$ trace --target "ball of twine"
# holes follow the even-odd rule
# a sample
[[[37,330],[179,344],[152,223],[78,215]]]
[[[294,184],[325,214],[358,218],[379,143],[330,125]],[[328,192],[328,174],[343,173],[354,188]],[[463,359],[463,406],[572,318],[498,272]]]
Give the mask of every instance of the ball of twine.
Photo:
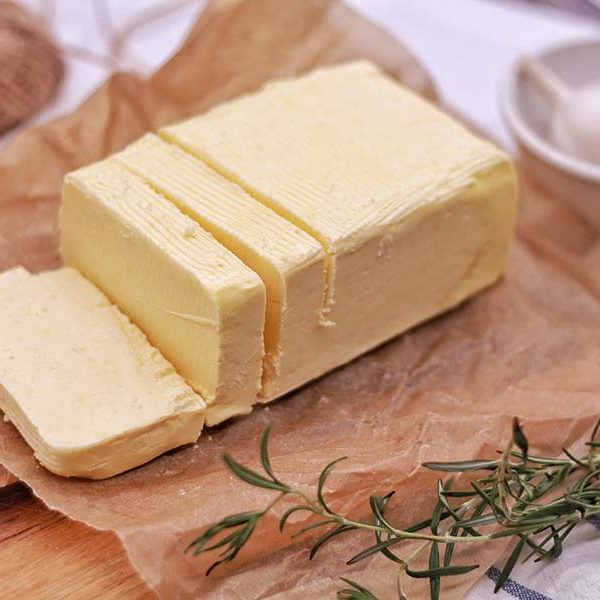
[[[63,77],[64,65],[60,51],[50,38],[41,21],[24,8],[9,0],[0,0],[0,132],[12,127],[32,115],[54,96]]]

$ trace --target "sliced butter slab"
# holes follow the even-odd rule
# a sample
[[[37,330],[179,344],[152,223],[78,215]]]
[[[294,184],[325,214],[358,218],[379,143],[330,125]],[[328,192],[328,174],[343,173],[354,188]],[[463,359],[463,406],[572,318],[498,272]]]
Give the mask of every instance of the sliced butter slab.
[[[181,210],[214,235],[216,239],[233,252],[260,276],[266,286],[267,304],[265,323],[265,358],[261,399],[265,400],[279,396],[311,379],[313,375],[316,348],[313,343],[323,325],[321,315],[325,276],[325,257],[321,245],[314,238],[267,207],[257,202],[239,187],[218,174],[205,164],[179,148],[163,141],[157,136],[149,134],[111,158],[140,176],[160,193],[174,202]]]
[[[359,62],[313,72],[302,78],[271,83],[261,91],[221,105],[206,114],[163,129],[161,137],[195,155],[319,241],[327,254],[328,274],[324,308],[332,326],[317,332],[310,346],[316,352],[311,363],[316,377],[411,327],[446,310],[493,283],[504,270],[516,211],[515,174],[510,162],[500,150],[477,137],[420,98],[388,79],[371,64]]]
[[[65,180],[61,218],[61,251],[65,263],[75,267],[102,290],[148,337],[190,385],[203,396],[208,405],[207,423],[213,425],[231,416],[250,412],[260,386],[262,367],[264,318],[266,298],[264,286],[259,277],[205,231],[131,172],[117,164],[104,162],[70,173]]]
[[[0,407],[15,425],[45,467],[59,475],[102,479],[135,467],[170,449],[196,440],[203,426],[205,402],[188,387],[161,354],[147,342],[146,337],[96,288],[72,268],[32,275],[21,269],[0,274],[0,320],[2,324],[0,340]]]

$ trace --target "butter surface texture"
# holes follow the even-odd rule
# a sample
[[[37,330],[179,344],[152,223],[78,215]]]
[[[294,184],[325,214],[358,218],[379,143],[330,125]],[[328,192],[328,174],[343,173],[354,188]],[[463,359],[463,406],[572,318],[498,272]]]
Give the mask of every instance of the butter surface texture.
[[[327,326],[316,332],[308,345],[313,349],[312,377],[318,376],[419,323],[449,309],[496,281],[504,270],[516,212],[515,173],[506,155],[409,91],[396,84],[368,63],[359,62],[321,70],[297,79],[273,82],[257,93],[228,102],[200,116],[162,129],[161,137],[191,153],[240,186],[259,201],[304,230],[321,244],[328,260],[323,310]]]
[[[202,226],[260,276],[265,285],[267,296],[265,323],[265,356],[261,400],[275,397],[302,384],[311,377],[315,349],[312,343],[321,326],[321,313],[325,276],[325,256],[321,246],[317,240],[267,207],[256,201],[239,187],[218,174],[204,163],[177,147],[149,134],[111,158],[138,175],[160,193],[171,200],[186,214]]]
[[[137,466],[168,450],[197,440],[204,422],[205,403],[180,377],[158,351],[150,345],[144,335],[97,289],[73,269],[65,268],[34,276],[20,268],[0,274],[0,406],[34,450],[37,458],[49,470],[60,475],[101,479]]]
[[[264,285],[259,277],[209,234],[181,212],[170,202],[121,165],[110,162],[102,162],[69,174],[65,180],[61,213],[61,253],[66,264],[75,267],[96,285],[131,318],[174,366],[178,372],[207,402],[207,424],[215,424],[231,416],[250,412],[260,387],[262,368],[264,319],[266,300]]]

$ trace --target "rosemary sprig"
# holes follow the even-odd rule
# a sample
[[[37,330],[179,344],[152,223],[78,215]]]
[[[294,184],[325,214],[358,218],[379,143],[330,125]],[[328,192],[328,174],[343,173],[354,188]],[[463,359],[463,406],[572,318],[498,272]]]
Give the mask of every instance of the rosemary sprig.
[[[275,498],[263,509],[229,516],[206,530],[187,547],[196,555],[221,549],[220,557],[209,569],[207,574],[220,565],[234,560],[251,537],[262,518],[277,504],[289,496],[298,500],[281,515],[278,527],[282,533],[292,514],[304,512],[312,516],[310,523],[295,533],[294,538],[316,532],[320,534],[313,543],[309,555],[310,559],[333,538],[358,530],[369,531],[374,535],[373,543],[348,559],[347,564],[351,565],[377,554],[398,565],[397,592],[400,600],[407,599],[402,586],[404,577],[429,580],[430,598],[436,600],[440,598],[443,577],[459,576],[477,569],[478,565],[458,565],[453,562],[455,549],[459,544],[488,543],[500,538],[509,537],[515,540],[513,548],[501,571],[495,587],[496,592],[502,587],[519,561],[556,559],[561,555],[565,539],[582,520],[600,512],[600,457],[597,452],[600,442],[596,439],[600,426],[598,420],[587,443],[588,453],[578,458],[566,449],[563,458],[547,458],[529,455],[529,443],[519,422],[515,417],[510,441],[498,459],[434,463],[424,463],[425,468],[444,473],[484,473],[481,477],[460,488],[455,488],[454,477],[438,481],[436,506],[431,517],[403,528],[394,525],[385,514],[394,492],[369,497],[371,518],[363,521],[351,519],[335,511],[325,498],[324,489],[331,470],[346,457],[331,461],[321,472],[314,496],[285,483],[277,477],[271,465],[268,448],[270,427],[265,430],[260,443],[260,457],[264,473],[253,471],[225,453],[224,460],[229,469],[245,483],[277,492]],[[338,600],[377,600],[375,595],[359,583],[342,577],[346,587],[338,592]],[[397,554],[405,542],[416,540],[423,542],[405,556]],[[428,566],[424,569],[413,568],[415,561],[428,552]]]

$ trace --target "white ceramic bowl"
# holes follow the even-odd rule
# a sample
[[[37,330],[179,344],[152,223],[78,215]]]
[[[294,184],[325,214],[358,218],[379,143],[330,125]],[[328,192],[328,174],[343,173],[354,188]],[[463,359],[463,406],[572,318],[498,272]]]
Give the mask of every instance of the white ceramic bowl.
[[[543,97],[537,91],[529,79],[521,74],[517,62],[502,85],[500,97],[502,115],[517,144],[521,162],[534,176],[542,186],[561,200],[568,203],[588,222],[600,229],[600,166],[566,154],[551,143],[548,138],[551,110]],[[600,39],[596,38],[550,48],[535,55],[571,86],[578,87],[600,80]]]

